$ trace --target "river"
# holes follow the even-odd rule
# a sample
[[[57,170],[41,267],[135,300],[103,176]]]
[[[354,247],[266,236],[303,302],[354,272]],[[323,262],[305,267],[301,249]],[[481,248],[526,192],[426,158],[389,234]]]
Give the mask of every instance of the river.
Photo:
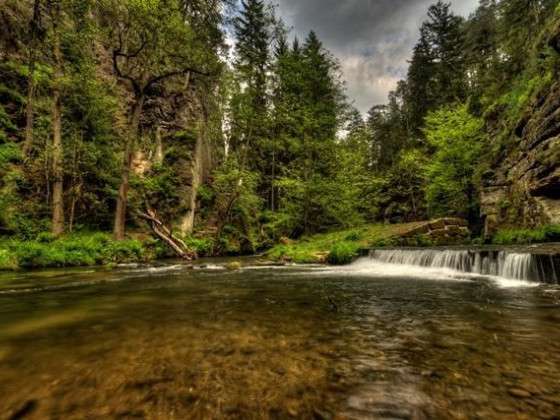
[[[348,267],[293,266],[279,267],[262,265],[257,259],[244,259],[241,271],[226,271],[221,260],[204,262],[194,270],[180,264],[167,263],[156,267],[129,266],[110,271],[101,269],[43,271],[0,274],[0,418],[63,419],[149,418],[153,419],[252,418],[378,419],[554,418],[560,411],[560,286],[527,282],[477,274],[464,274],[444,268],[425,268],[385,263],[365,258]]]

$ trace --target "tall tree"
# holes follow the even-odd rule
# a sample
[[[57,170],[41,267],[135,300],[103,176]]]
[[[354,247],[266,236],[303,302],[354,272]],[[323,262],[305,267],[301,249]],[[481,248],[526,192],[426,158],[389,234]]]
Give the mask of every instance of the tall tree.
[[[499,35],[503,51],[507,54],[508,62],[508,74],[515,74],[524,69],[526,64],[526,58],[527,50],[532,47],[533,43],[537,37],[543,26],[545,19],[549,17],[558,5],[558,0],[501,0],[499,4],[499,11],[501,16],[499,28]]]
[[[33,5],[33,14],[29,26],[28,56],[29,70],[27,92],[27,97],[25,114],[26,118],[25,133],[24,141],[22,151],[24,157],[27,157],[30,150],[33,144],[34,106],[35,101],[36,79],[35,71],[37,60],[37,55],[40,43],[45,31],[43,25],[44,4],[42,0],[34,0]]]
[[[471,107],[480,108],[480,98],[492,85],[496,83],[496,74],[500,70],[499,43],[499,34],[498,5],[496,0],[480,0],[479,6],[476,10],[470,17],[465,28],[465,45],[466,63],[468,71],[468,80],[470,92]]]
[[[268,117],[269,98],[268,87],[270,79],[269,72],[271,65],[270,45],[273,38],[273,13],[262,0],[243,0],[240,14],[234,20],[234,25],[236,40],[236,57],[234,65],[239,89],[234,100],[235,104],[235,114],[233,119],[236,126],[234,144],[241,155],[241,164],[251,170],[261,173],[261,183],[259,190],[264,196],[270,196],[272,188],[271,182],[272,166],[272,148],[268,133],[269,126]]]
[[[114,223],[114,237],[119,240],[124,240],[131,167],[145,102],[153,87],[175,77],[183,77],[187,74],[207,75],[214,70],[215,58],[196,43],[192,28],[185,21],[180,2],[173,0],[163,0],[155,2],[146,2],[139,0],[118,1],[114,0],[101,1],[101,11],[104,22],[108,29],[108,45],[112,53],[114,74],[129,87],[132,97],[131,105],[128,112],[128,132],[126,136],[121,174],[121,180],[117,200]]]
[[[65,229],[64,198],[64,169],[63,162],[64,154],[62,140],[62,80],[64,76],[63,69],[63,58],[61,48],[61,33],[62,17],[61,2],[58,0],[53,0],[49,2],[49,12],[52,28],[52,38],[53,64],[54,68],[52,86],[52,163],[53,181],[52,204],[52,233],[57,236],[63,233]]]
[[[428,20],[423,23],[420,32],[420,39],[415,47],[408,75],[409,93],[408,101],[411,114],[411,127],[417,135],[421,134],[420,128],[427,113],[442,105],[465,99],[465,75],[463,23],[463,18],[452,14],[449,3],[445,3],[440,0],[429,8],[428,15]]]

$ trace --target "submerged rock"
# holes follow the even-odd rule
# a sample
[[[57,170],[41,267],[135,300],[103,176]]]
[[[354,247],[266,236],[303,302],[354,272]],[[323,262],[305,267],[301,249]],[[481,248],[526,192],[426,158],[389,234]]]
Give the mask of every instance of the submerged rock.
[[[242,267],[241,263],[237,261],[236,261],[228,263],[225,267],[229,270],[232,271],[240,270]]]
[[[19,420],[24,418],[32,414],[37,409],[38,405],[38,404],[37,400],[33,399],[24,402],[9,418],[11,420]]]

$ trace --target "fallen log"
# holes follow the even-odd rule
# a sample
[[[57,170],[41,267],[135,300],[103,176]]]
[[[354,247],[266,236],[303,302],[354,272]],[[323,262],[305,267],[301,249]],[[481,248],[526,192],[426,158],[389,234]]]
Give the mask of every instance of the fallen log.
[[[195,251],[194,251],[187,246],[184,241],[174,235],[170,228],[165,225],[158,217],[156,211],[152,209],[148,209],[145,213],[141,212],[137,213],[140,217],[148,221],[152,230],[156,236],[169,246],[179,257],[189,261],[196,259],[198,257]]]

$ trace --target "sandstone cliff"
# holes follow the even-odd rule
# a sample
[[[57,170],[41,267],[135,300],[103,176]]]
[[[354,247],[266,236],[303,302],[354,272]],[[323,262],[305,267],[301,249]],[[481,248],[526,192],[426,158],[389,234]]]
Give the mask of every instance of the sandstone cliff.
[[[498,228],[512,226],[534,227],[545,224],[560,224],[560,81],[556,80],[539,93],[511,134],[514,144],[495,166],[492,176],[484,181],[481,197],[481,207],[482,215],[485,220],[485,235],[492,235]],[[549,39],[549,45],[560,54],[560,24],[553,32]]]

